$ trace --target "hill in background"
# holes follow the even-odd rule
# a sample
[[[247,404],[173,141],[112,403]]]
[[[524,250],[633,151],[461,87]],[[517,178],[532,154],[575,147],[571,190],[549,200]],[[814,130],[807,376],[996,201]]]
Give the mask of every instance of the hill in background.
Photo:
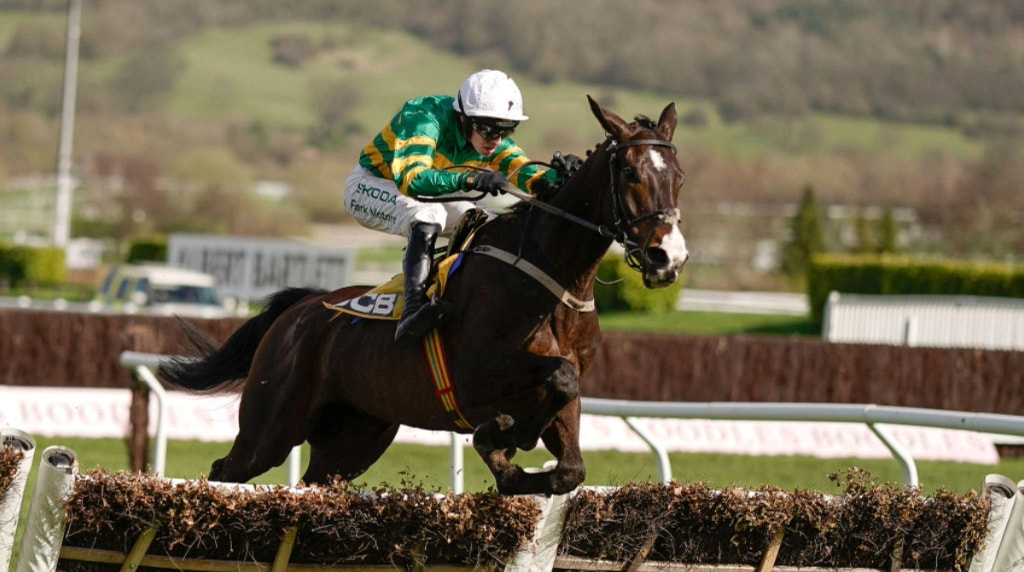
[[[1024,249],[1021,138],[1024,109],[1024,16],[1010,1],[978,3],[921,0],[893,3],[858,1],[675,2],[601,0],[585,4],[531,0],[503,6],[452,0],[365,2],[185,1],[166,3],[95,0],[84,3],[74,169],[81,180],[73,234],[118,238],[176,230],[266,235],[305,233],[312,223],[345,223],[340,184],[365,144],[406,98],[423,93],[453,93],[465,76],[483,66],[508,69],[523,88],[530,120],[515,137],[535,158],[544,159],[556,150],[582,154],[603,137],[584,100],[587,93],[622,115],[657,114],[667,101],[675,100],[682,120],[676,139],[688,178],[682,197],[685,230],[707,283],[755,286],[772,269],[772,252],[787,235],[786,218],[808,184],[824,206],[838,206],[832,248],[852,248],[853,222],[887,207],[903,214],[903,247],[920,253],[1007,258]],[[0,219],[4,231],[17,224],[45,232],[49,218],[20,215],[48,209],[46,182],[25,177],[54,171],[64,47],[65,2],[4,2],[0,6],[0,173],[8,182],[2,199],[15,220]]]

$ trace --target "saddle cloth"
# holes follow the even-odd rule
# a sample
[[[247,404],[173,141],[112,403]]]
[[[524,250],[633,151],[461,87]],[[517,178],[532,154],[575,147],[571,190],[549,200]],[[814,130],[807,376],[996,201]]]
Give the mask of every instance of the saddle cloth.
[[[386,320],[396,320],[400,319],[404,305],[404,274],[398,274],[387,282],[374,288],[360,296],[332,304],[324,301],[324,306],[334,311],[367,319]],[[437,271],[433,282],[428,289],[428,295],[431,299],[443,293],[448,279],[458,268],[462,253],[448,256],[437,264]]]
[[[342,313],[368,319],[389,320],[399,320],[404,306],[404,274],[398,274],[389,281],[357,297],[332,304],[324,303],[327,308]],[[462,259],[462,255],[473,241],[477,230],[489,220],[487,213],[480,209],[472,209],[463,214],[452,233],[445,256],[437,265],[437,270],[432,284],[428,289],[428,296],[433,299],[443,294],[448,278],[457,271]]]

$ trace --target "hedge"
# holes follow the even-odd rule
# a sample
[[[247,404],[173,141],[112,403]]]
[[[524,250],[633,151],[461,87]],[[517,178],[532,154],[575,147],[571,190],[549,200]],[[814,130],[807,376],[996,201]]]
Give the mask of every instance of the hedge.
[[[1020,298],[1024,298],[1024,267],[997,263],[980,263],[951,260],[918,260],[903,256],[871,255],[843,255],[827,254],[814,256],[807,271],[808,295],[813,322],[820,325],[823,318],[824,308],[830,292],[895,295],[900,294],[966,295]]]
[[[684,283],[683,276],[670,286],[656,289],[648,289],[644,284],[640,273],[629,267],[621,254],[608,253],[601,262],[597,276],[599,281],[594,288],[595,302],[599,312],[620,311],[635,311],[657,313],[664,313],[673,310]]]
[[[27,285],[43,285],[48,286],[57,285],[65,281],[67,276],[67,269],[65,265],[65,252],[61,249],[50,247],[38,248],[19,245],[0,245],[0,279],[6,279],[11,286]]]
[[[162,262],[166,261],[167,255],[167,238],[163,236],[154,236],[150,237],[135,238],[130,244],[126,262],[130,263],[141,262]]]

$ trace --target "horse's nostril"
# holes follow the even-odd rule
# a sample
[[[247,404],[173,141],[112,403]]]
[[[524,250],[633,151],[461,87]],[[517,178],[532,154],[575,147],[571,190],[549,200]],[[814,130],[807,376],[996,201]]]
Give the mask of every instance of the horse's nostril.
[[[667,266],[669,259],[668,255],[662,248],[648,248],[646,251],[646,255],[652,267],[659,268]]]

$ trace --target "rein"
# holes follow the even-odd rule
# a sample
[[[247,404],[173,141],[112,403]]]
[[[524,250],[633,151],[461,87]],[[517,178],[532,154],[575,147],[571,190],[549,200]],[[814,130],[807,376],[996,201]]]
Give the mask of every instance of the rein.
[[[595,224],[538,199],[510,185],[505,188],[507,193],[533,206],[593,231],[606,238],[610,238],[622,245],[625,251],[625,261],[629,267],[641,272],[650,261],[642,247],[627,236],[626,229],[648,218],[657,217],[662,224],[677,224],[680,219],[679,208],[666,208],[644,214],[630,220],[624,220],[624,215],[627,211],[622,193],[618,192],[616,187],[618,163],[618,151],[628,147],[643,146],[655,146],[668,147],[675,153],[677,148],[671,142],[658,139],[639,139],[620,143],[611,141],[606,149],[609,153],[610,192],[612,197],[614,225],[614,229]]]
[[[510,195],[530,204],[532,206],[574,223],[597,233],[606,238],[616,238],[616,233],[603,226],[592,223],[591,222],[552,205],[524,192],[513,186],[510,185],[505,188],[505,192]]]
[[[607,149],[609,153],[610,189],[613,200],[613,215],[615,219],[615,230],[602,225],[598,225],[538,199],[533,196],[523,192],[510,184],[505,188],[505,192],[533,206],[595,232],[603,237],[614,239],[625,247],[628,241],[624,232],[627,227],[651,217],[659,217],[666,224],[676,224],[679,220],[679,208],[667,208],[642,215],[626,222],[622,220],[622,215],[626,210],[623,197],[616,189],[617,152],[623,148],[637,146],[664,146],[676,151],[675,145],[670,142],[658,139],[641,139],[622,143],[611,142]]]

